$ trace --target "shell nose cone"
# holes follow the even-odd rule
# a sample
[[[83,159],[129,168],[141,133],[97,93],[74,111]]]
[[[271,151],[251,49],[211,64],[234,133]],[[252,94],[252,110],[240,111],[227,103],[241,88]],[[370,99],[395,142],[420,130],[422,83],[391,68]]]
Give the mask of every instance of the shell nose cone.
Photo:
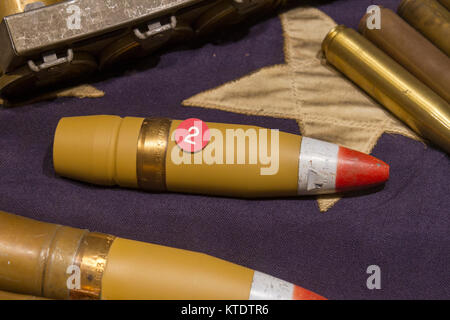
[[[298,286],[294,286],[293,299],[294,300],[327,300],[326,298],[313,292]]]
[[[374,157],[357,151],[342,147],[340,147],[338,154],[338,160],[336,176],[336,189],[339,191],[343,191],[355,189],[368,188],[385,183],[389,178],[389,165],[382,161]]]

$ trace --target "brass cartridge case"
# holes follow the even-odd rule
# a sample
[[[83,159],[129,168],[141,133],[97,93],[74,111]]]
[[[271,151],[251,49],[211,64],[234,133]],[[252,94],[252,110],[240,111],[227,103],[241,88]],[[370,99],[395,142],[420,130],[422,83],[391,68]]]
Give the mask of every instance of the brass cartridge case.
[[[435,0],[403,0],[398,9],[398,14],[410,24],[419,31],[445,53],[450,57],[450,12]]]
[[[450,153],[450,108],[449,104],[368,40],[355,31],[344,26],[339,26],[332,29],[326,37],[323,43],[323,48],[327,61],[352,80],[370,95],[403,121],[417,133],[430,140]]]
[[[381,8],[381,29],[370,29],[366,26],[369,15],[365,15],[362,19],[359,26],[359,32],[376,45],[420,80],[432,89],[450,104],[450,58],[412,27],[391,10],[387,8]]]
[[[439,2],[449,10],[450,10],[450,0],[439,0]]]

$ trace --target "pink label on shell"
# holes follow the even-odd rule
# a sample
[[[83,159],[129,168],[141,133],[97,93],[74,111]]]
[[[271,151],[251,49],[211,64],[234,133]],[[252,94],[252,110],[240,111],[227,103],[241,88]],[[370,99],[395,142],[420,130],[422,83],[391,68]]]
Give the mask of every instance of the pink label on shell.
[[[175,141],[184,151],[194,153],[199,151],[206,147],[210,140],[210,133],[209,128],[206,123],[199,119],[193,118],[185,120],[179,125],[175,131]]]

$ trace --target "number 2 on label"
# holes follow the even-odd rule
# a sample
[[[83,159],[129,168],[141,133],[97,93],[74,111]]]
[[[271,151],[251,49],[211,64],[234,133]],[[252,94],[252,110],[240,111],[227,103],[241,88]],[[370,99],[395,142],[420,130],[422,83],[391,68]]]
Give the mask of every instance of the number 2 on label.
[[[175,131],[175,140],[178,146],[185,151],[193,153],[202,150],[209,143],[210,139],[210,134],[209,129],[206,123],[199,119],[195,118],[190,118],[180,123]]]
[[[197,137],[200,133],[199,129],[195,126],[193,126],[188,129],[189,134],[185,137],[184,142],[188,143],[192,145],[194,145],[196,144],[195,141],[189,139]],[[192,130],[195,133],[191,133]]]

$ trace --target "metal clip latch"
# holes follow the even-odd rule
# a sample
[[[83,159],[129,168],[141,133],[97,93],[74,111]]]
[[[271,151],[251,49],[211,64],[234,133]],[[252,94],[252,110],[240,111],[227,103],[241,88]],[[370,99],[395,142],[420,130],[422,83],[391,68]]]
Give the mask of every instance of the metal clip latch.
[[[40,65],[36,65],[36,64],[33,60],[29,60],[28,63],[29,68],[33,71],[36,72],[54,67],[63,64],[72,62],[74,55],[72,48],[67,50],[67,55],[64,57],[58,58],[57,54],[53,52],[48,52],[50,53],[43,54],[43,61]]]
[[[148,23],[147,26],[148,30],[145,32],[141,32],[138,27],[133,30],[136,37],[144,48],[145,49],[149,49],[155,47],[157,47],[163,43],[168,41],[173,31],[177,25],[177,20],[175,16],[170,16],[170,22],[163,24],[161,20],[154,20]]]

